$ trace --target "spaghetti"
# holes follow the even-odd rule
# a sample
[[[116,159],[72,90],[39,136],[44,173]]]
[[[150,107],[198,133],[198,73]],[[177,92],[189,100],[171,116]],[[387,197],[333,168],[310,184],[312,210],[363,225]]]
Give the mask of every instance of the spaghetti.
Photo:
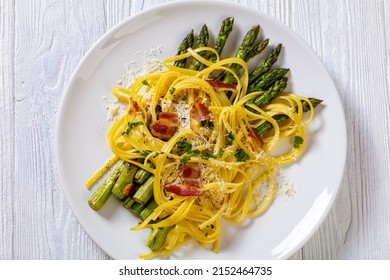
[[[114,122],[108,132],[108,143],[115,156],[112,160],[119,159],[131,163],[151,173],[154,177],[153,196],[158,206],[145,220],[132,229],[137,230],[148,228],[171,228],[160,250],[142,257],[151,258],[156,254],[167,255],[188,241],[195,240],[204,246],[210,245],[213,251],[217,252],[221,229],[220,220],[225,219],[232,223],[240,223],[249,217],[261,215],[271,204],[276,192],[275,175],[280,165],[290,163],[296,160],[304,148],[305,128],[313,118],[314,112],[312,103],[308,98],[290,93],[281,93],[266,106],[256,106],[250,101],[262,95],[264,91],[258,91],[247,94],[248,84],[248,69],[246,63],[238,58],[221,59],[213,48],[203,47],[166,59],[163,64],[167,70],[140,78],[129,88],[113,88],[113,95],[120,100],[129,104],[127,112]],[[291,136],[298,136],[302,142],[283,155],[273,156],[271,152],[274,146],[279,140]],[[172,64],[183,58],[198,59],[204,65],[203,70],[198,71],[176,67]],[[234,85],[217,82],[214,77],[220,72],[230,73],[235,79]],[[267,121],[272,125],[273,131],[259,137],[255,129]],[[214,53],[217,57],[216,62],[211,62],[197,54],[200,52]],[[240,65],[243,73],[239,76],[230,69],[231,64]],[[310,115],[304,119],[303,100],[311,107]],[[273,117],[279,115],[288,116],[288,120],[281,125]]]

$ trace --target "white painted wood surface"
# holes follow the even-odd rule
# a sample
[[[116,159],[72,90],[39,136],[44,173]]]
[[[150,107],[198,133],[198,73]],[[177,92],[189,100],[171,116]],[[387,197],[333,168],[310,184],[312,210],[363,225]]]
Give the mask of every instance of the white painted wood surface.
[[[55,161],[53,145],[56,115],[62,93],[71,74],[82,57],[101,35],[124,19],[150,7],[166,1],[113,1],[8,0],[0,0],[0,133],[0,259],[105,259],[109,258],[91,239],[83,230],[70,210],[61,188]],[[390,259],[390,213],[389,209],[390,193],[390,68],[390,0],[270,0],[254,1],[235,0],[234,2],[253,7],[274,17],[289,26],[309,43],[321,59],[335,82],[345,108],[349,139],[347,167],[340,192],[330,213],[320,228],[304,247],[293,255],[291,259]]]

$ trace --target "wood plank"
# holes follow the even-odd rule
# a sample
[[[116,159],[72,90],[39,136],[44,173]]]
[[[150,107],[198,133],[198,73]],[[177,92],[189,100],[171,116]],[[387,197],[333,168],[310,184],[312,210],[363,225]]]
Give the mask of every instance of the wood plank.
[[[374,259],[382,257],[388,258],[390,248],[388,242],[383,244],[384,237],[389,235],[389,213],[381,210],[385,208],[383,197],[389,197],[389,155],[388,151],[389,131],[388,122],[383,122],[389,115],[388,81],[380,77],[387,77],[386,69],[388,63],[384,46],[385,38],[384,31],[386,27],[384,13],[384,1],[341,1],[337,3],[322,2],[322,25],[327,34],[322,43],[324,52],[323,60],[337,86],[344,104],[349,138],[347,168],[342,187],[335,204],[328,218],[320,230],[307,245],[303,256],[312,259]],[[318,251],[323,243],[322,252]]]
[[[58,175],[55,168],[54,141],[56,114],[62,92],[72,72],[90,46],[106,31],[104,1],[96,2],[92,5],[85,2],[55,2],[43,1],[18,1],[15,5],[15,113],[15,142],[16,174],[14,182],[13,202],[12,209],[16,222],[13,228],[13,259],[64,259],[107,258],[106,254],[91,241],[72,214],[60,187]]]
[[[14,102],[14,79],[13,74],[14,70],[13,66],[14,48],[14,31],[15,27],[14,22],[14,1],[0,0],[0,35],[1,40],[0,47],[0,116],[0,185],[1,183],[0,192],[0,259],[13,259],[13,227],[15,222],[15,218],[12,211],[13,199],[15,185],[13,179],[15,173],[14,144],[15,121],[14,117],[15,113]]]

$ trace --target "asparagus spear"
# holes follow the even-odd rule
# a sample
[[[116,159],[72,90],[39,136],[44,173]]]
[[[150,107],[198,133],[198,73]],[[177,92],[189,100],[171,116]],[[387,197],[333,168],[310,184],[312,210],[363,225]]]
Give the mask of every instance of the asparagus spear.
[[[142,220],[145,220],[149,215],[153,213],[154,209],[157,208],[158,204],[157,203],[153,198],[142,210],[140,213],[140,216]]]
[[[144,208],[145,205],[135,202],[131,205],[130,210],[133,212],[138,215],[141,213]]]
[[[263,75],[254,82],[249,85],[247,93],[250,93],[256,91],[266,90],[271,86],[278,80],[282,78],[286,75],[289,70],[288,68],[278,68],[280,69],[275,69]]]
[[[315,108],[321,103],[322,103],[323,100],[318,99],[314,98],[308,98],[312,104],[313,106],[313,108]],[[303,108],[303,112],[311,111],[309,110],[311,109],[308,102],[304,100],[302,100],[301,103]]]
[[[256,128],[258,133],[260,136],[264,136],[265,135],[271,131],[273,127],[271,123],[267,121],[265,122]],[[286,115],[279,114],[281,115],[277,115],[273,116],[273,117],[278,124],[283,124],[286,120],[287,122],[288,116]],[[322,101],[322,100],[317,99],[313,98],[309,98],[314,108],[318,106]],[[302,100],[301,103],[302,103],[303,111],[306,112],[310,110],[310,108],[309,104],[305,101]]]
[[[188,48],[192,47],[194,39],[194,34],[192,29],[186,36],[183,40],[181,44],[179,45],[177,55],[180,55],[186,53]],[[181,59],[183,60],[176,61],[174,64],[175,66],[183,68],[185,67],[187,59]]]
[[[145,182],[145,183],[140,186],[136,192],[133,197],[134,201],[143,205],[147,203],[152,197],[153,196],[153,192],[154,176],[150,176]]]
[[[278,44],[271,52],[268,56],[260,65],[260,66],[249,74],[249,83],[251,83],[258,78],[264,74],[269,71],[273,64],[276,62],[279,55],[281,51],[282,45],[283,44]]]
[[[234,18],[230,17],[224,19],[221,25],[220,31],[219,32],[216,38],[216,42],[215,47],[214,47],[218,54],[219,55],[221,54],[223,49],[230,34],[233,28],[234,22]],[[216,62],[217,56],[213,53],[209,56],[208,60],[212,62]]]
[[[245,61],[245,59],[248,53],[256,39],[260,30],[260,26],[256,25],[249,30],[244,37],[242,42],[237,51],[235,57],[240,58]],[[222,80],[223,83],[233,83],[234,79],[233,75],[229,72],[226,72]],[[237,75],[242,67],[239,65],[232,65],[232,68]]]
[[[268,90],[261,95],[251,101],[253,103],[260,107],[264,106],[270,103],[272,100],[274,98],[286,88],[288,79],[284,77],[275,82],[275,84]]]
[[[109,198],[111,194],[112,189],[115,183],[119,177],[124,167],[124,163],[120,163],[114,170],[98,189],[94,192],[88,201],[89,206],[94,210],[96,211],[100,210]]]
[[[146,245],[154,251],[156,251],[160,250],[161,246],[162,246],[165,239],[170,230],[174,227],[171,226],[170,227],[164,228],[160,228],[152,229],[152,230],[147,239],[146,244]]]
[[[265,40],[253,46],[248,52],[245,58],[245,62],[249,61],[249,60],[257,55],[259,55],[267,46],[269,42],[269,39],[265,39]]]
[[[235,56],[244,60],[256,39],[260,30],[260,26],[258,24],[250,29],[244,37],[242,42],[237,51]]]
[[[130,163],[126,162],[125,164],[124,162],[124,167],[118,179],[113,187],[112,192],[118,199],[122,199],[126,196],[128,196],[128,194],[126,194],[125,189],[128,189],[129,185],[133,183],[133,180],[134,176],[138,169],[138,167]],[[130,192],[132,191],[130,190],[126,190]],[[133,185],[130,185],[130,189],[131,187]]]
[[[133,197],[124,197],[126,198],[122,199],[121,203],[126,209],[130,209],[132,205],[133,205],[135,201],[131,198]]]
[[[141,168],[136,173],[134,177],[134,181],[139,184],[143,184],[149,177],[151,174],[151,173]],[[152,163],[148,161],[146,164],[148,167],[152,168],[156,167]]]
[[[208,45],[209,35],[208,29],[206,25],[207,24],[204,24],[201,30],[196,43],[196,48],[205,47]],[[193,70],[197,70],[200,68],[201,64],[201,62],[195,59],[193,59],[190,64],[189,69]],[[197,53],[201,56],[204,56],[206,52],[205,51]]]

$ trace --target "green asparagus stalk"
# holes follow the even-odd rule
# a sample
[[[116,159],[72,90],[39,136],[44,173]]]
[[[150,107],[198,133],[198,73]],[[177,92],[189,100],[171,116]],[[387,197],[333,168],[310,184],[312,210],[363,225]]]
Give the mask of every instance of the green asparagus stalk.
[[[269,122],[267,121],[265,122],[256,128],[259,135],[262,136],[263,136],[270,132],[273,128],[272,124]],[[273,117],[278,124],[283,124],[286,120],[287,122],[288,116],[286,115],[279,114],[281,115],[277,115],[273,116]],[[317,99],[313,98],[309,98],[314,108],[318,106],[322,101],[322,100]],[[303,111],[306,112],[310,110],[310,108],[309,104],[305,101],[302,100],[301,103],[302,103]]]
[[[130,209],[132,212],[138,215],[141,213],[145,206],[145,205],[135,202],[131,205]]]
[[[272,66],[277,60],[282,48],[282,44],[279,44],[274,48],[268,56],[260,65],[260,66],[249,74],[249,83],[251,83],[261,76],[266,73],[270,70]]]
[[[242,42],[237,51],[235,57],[240,58],[245,61],[245,59],[248,53],[256,39],[260,30],[260,26],[256,25],[249,30],[244,37]],[[222,80],[223,83],[234,83],[234,77],[230,72],[226,72]],[[232,65],[231,68],[237,75],[242,67],[239,65]]]
[[[313,106],[313,108],[315,108],[321,103],[322,103],[323,100],[318,99],[314,98],[308,98],[312,104]],[[301,101],[303,112],[311,111],[309,110],[311,109],[308,102],[304,100]]]
[[[187,34],[180,45],[179,44],[177,55],[180,55],[186,53],[188,48],[192,47],[194,40],[194,34],[192,29],[191,32]],[[174,64],[175,66],[183,68],[187,65],[186,64],[187,59],[181,59],[183,60],[176,61]]]
[[[264,106],[270,103],[272,100],[274,98],[286,88],[288,79],[284,77],[275,82],[275,84],[268,90],[261,95],[251,101],[251,103],[255,104],[260,107]]]
[[[154,209],[157,208],[158,204],[157,203],[153,198],[142,210],[140,213],[140,216],[142,220],[145,220],[149,215],[153,213]]]
[[[151,249],[154,251],[156,251],[160,250],[164,242],[166,237],[169,232],[173,227],[171,226],[172,227],[162,228],[158,228],[152,229],[152,230],[148,237],[146,241],[146,245]]]
[[[125,187],[133,183],[133,179],[138,169],[138,167],[130,163],[126,162],[125,164],[124,162],[124,167],[118,179],[113,187],[112,192],[117,198],[121,200],[122,199],[126,196],[128,196],[129,195],[125,193]]]
[[[267,46],[269,42],[269,39],[265,39],[265,40],[257,44],[250,49],[247,54],[245,58],[245,62],[247,62],[252,58],[260,54]]]
[[[145,183],[140,186],[136,192],[133,197],[134,201],[140,204],[144,205],[152,198],[153,194],[153,188],[154,180],[154,176],[150,176],[145,182]]]
[[[135,202],[132,198],[133,197],[124,197],[126,198],[122,199],[121,203],[126,209],[130,209],[131,207]]]
[[[276,81],[282,78],[286,75],[289,70],[288,68],[278,68],[266,73],[260,77],[254,82],[250,84],[248,88],[247,93],[249,93],[257,91],[266,90],[270,88]]]
[[[221,25],[220,31],[219,32],[216,38],[215,50],[217,51],[218,55],[221,55],[222,51],[231,32],[233,28],[234,22],[234,18],[230,17],[224,19]],[[212,62],[216,62],[217,56],[213,53],[209,56],[208,60]]]
[[[242,42],[237,51],[235,56],[244,60],[256,39],[260,30],[260,26],[258,24],[250,29],[244,37]]]
[[[201,30],[196,43],[196,48],[205,47],[208,45],[209,35],[208,29],[206,25],[207,24],[204,24]],[[195,59],[193,59],[190,64],[189,69],[193,70],[197,70],[200,68],[201,64],[201,62]],[[207,53],[203,51],[198,53],[201,56],[203,56]]]
[[[91,208],[96,211],[100,210],[107,201],[111,195],[112,189],[115,183],[119,177],[124,167],[124,163],[120,163],[114,170],[98,189],[94,192],[90,198],[89,197],[88,203]]]
[[[148,179],[151,174],[151,173],[141,168],[136,172],[136,173],[134,177],[134,181],[139,184],[142,184]],[[147,166],[151,168],[155,168],[156,167],[152,163],[148,161],[146,164]]]

